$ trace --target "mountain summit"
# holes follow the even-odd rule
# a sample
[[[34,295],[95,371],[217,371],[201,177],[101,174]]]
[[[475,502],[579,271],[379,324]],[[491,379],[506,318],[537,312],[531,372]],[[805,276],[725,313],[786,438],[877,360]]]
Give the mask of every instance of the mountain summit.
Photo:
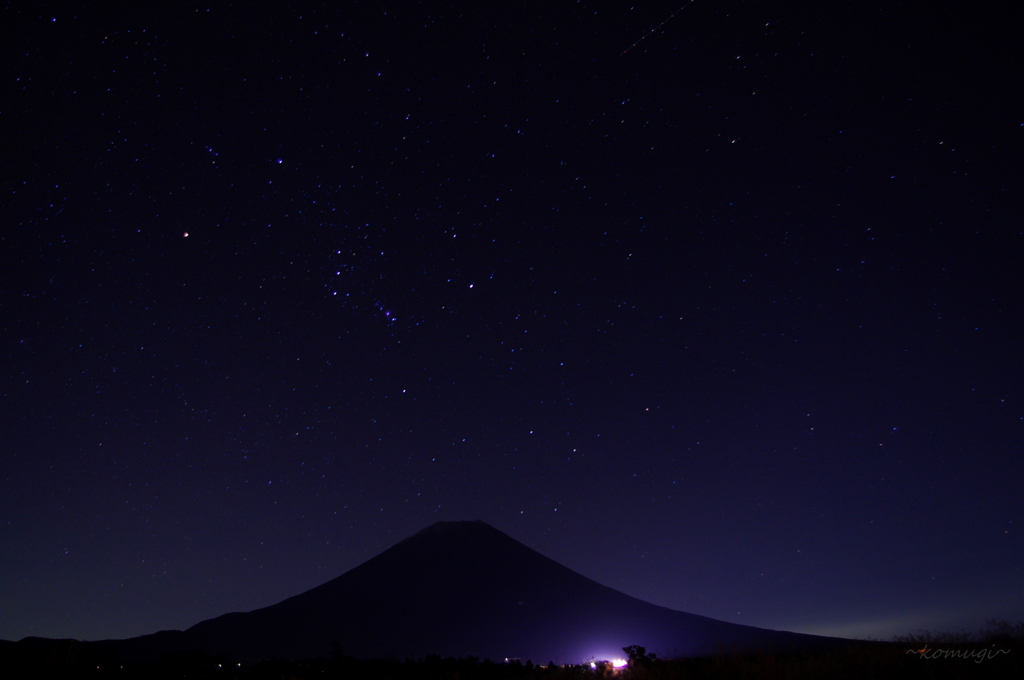
[[[662,655],[685,656],[710,653],[718,649],[791,649],[817,646],[838,640],[732,624],[647,603],[593,581],[549,559],[482,521],[437,522],[327,583],[269,607],[245,613],[232,613],[202,622],[182,632],[169,631],[133,639],[103,643],[124,656],[137,658],[175,649],[199,649],[231,658],[309,658],[328,655],[335,646],[344,654],[364,658],[376,657],[473,656],[497,660],[513,657],[538,661],[577,662],[592,658],[613,658],[626,645],[639,644]]]

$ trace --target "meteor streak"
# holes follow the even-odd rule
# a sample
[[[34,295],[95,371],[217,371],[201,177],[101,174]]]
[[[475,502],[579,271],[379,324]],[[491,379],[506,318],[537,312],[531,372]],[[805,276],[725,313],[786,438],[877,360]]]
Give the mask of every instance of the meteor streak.
[[[639,39],[624,50],[619,56],[623,56],[633,48],[635,47],[660,28],[664,26],[690,4],[691,4],[696,0],[690,0],[674,12],[664,20],[645,34]]]

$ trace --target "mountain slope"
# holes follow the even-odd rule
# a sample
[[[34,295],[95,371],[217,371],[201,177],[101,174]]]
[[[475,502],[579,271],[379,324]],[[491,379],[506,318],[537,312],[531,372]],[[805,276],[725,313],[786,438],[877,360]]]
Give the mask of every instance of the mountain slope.
[[[502,659],[506,657],[562,662],[620,656],[623,645],[640,644],[662,655],[696,655],[721,649],[802,648],[841,641],[731,624],[650,604],[599,584],[551,560],[483,522],[441,522],[427,528],[330,582],[271,606],[246,613],[233,613],[199,623],[183,632],[170,631],[107,644],[126,656],[149,656],[163,649],[199,649],[234,658],[307,658],[328,655],[336,642],[344,654],[360,657],[420,657],[431,654]]]

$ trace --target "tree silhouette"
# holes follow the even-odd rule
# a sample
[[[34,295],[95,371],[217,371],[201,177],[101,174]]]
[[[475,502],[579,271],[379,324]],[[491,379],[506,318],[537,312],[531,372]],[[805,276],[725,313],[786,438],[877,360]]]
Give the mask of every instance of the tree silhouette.
[[[657,659],[656,653],[647,653],[646,648],[639,645],[630,645],[621,649],[627,654],[628,662],[630,667],[647,666]]]

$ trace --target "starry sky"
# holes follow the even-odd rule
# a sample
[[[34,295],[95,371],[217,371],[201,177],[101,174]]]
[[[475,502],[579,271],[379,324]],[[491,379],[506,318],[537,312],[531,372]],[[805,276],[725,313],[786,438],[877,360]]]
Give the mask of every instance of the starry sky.
[[[480,519],[592,579],[658,604],[743,624],[858,637],[975,626],[991,617],[1024,618],[1024,432],[1022,159],[1021,64],[1016,10],[963,2],[916,3],[713,0],[636,3],[562,0],[542,3],[417,2],[145,3],[3,3],[0,74],[0,637],[130,637],[268,605],[332,579],[436,520]]]

